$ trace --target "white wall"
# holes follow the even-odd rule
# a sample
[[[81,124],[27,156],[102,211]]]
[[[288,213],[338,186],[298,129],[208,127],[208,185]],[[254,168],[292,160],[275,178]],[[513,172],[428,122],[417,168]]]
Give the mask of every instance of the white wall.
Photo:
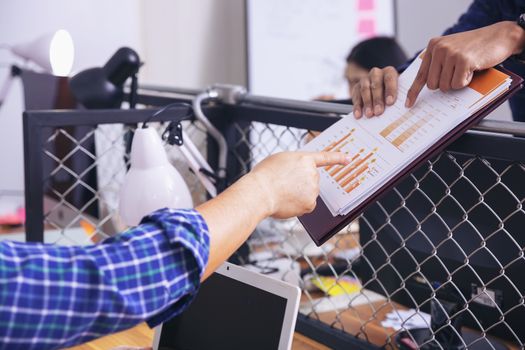
[[[438,36],[446,29],[453,25],[461,15],[468,7],[472,0],[442,0],[438,1],[432,0],[397,0],[397,19],[398,39],[409,55],[412,55],[426,46],[429,40],[433,37]]]
[[[62,0],[26,0],[22,1],[12,0],[1,0],[0,5],[0,44],[11,44],[31,40],[44,33],[63,28],[69,30],[74,40],[76,52],[74,71],[78,71],[88,67],[102,65],[119,47],[127,45],[136,49],[140,54],[142,50],[140,36],[141,28],[139,0],[78,0],[74,1]],[[19,190],[23,189],[23,151],[22,126],[23,96],[20,81],[16,80],[5,103],[0,110],[0,163],[3,169],[0,174],[0,189]],[[12,63],[23,64],[4,50],[0,50],[0,85],[8,72],[8,64]]]
[[[78,71],[90,66],[102,65],[119,46],[127,45],[136,49],[146,63],[140,74],[141,81],[172,86],[201,88],[216,82],[246,85],[244,0],[78,0],[74,1],[68,0],[1,0],[0,5],[0,44],[16,43],[34,38],[43,33],[64,27],[71,32],[76,46],[76,59],[74,70]],[[401,43],[410,54],[424,47],[430,38],[439,34],[455,22],[472,0],[397,0],[398,37]],[[18,80],[13,86],[6,102],[0,110],[0,164],[9,166],[0,173],[0,189],[23,189],[22,110],[22,89]],[[8,72],[7,64],[15,62],[13,57],[0,49],[0,84]],[[511,112],[506,107],[495,113],[499,118],[508,119]]]
[[[180,87],[202,88],[212,83],[218,82],[245,85],[246,79],[245,50],[244,9],[244,0],[158,0],[154,1],[143,1],[142,6],[142,17],[144,52],[147,59],[140,78],[145,82]]]
[[[69,29],[75,43],[76,53],[74,73],[91,66],[101,66],[118,47],[126,45],[137,50],[145,64],[140,74],[140,81],[183,87],[204,87],[215,82],[245,84],[246,79],[245,56],[244,11],[244,0],[160,0],[156,1],[136,0],[45,0],[1,0],[0,5],[0,45],[24,42],[35,38],[44,33],[61,28]],[[23,97],[20,81],[16,80],[5,103],[0,110],[0,164],[9,166],[0,173],[0,190],[22,190],[24,181],[23,170],[23,148],[22,125]],[[10,63],[22,64],[4,50],[0,50],[0,85],[8,74]]]

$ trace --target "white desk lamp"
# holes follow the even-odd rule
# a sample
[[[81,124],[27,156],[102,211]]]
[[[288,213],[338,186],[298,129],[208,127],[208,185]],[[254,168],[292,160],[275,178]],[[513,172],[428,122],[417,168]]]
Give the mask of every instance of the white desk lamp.
[[[61,29],[53,33],[49,33],[29,42],[15,45],[3,45],[2,47],[7,49],[14,55],[19,57],[28,62],[32,62],[45,72],[50,73],[56,76],[68,76],[73,66],[74,58],[74,45],[71,35],[65,30]],[[6,98],[14,78],[19,70],[12,69],[0,91],[0,106]]]
[[[175,103],[167,106],[157,112],[148,119],[141,128],[136,129],[133,138],[130,157],[131,165],[120,190],[119,212],[122,220],[127,226],[136,226],[144,216],[154,211],[165,207],[172,208],[193,208],[193,203],[190,191],[179,172],[169,162],[159,134],[155,129],[147,126],[149,121],[167,109],[176,106],[190,106],[184,103]],[[213,179],[213,171],[190,139],[183,131],[180,122],[171,122],[163,134],[163,138],[171,145],[178,145],[188,164],[211,196],[215,197],[217,192]]]
[[[169,162],[160,138],[155,128],[147,127],[145,128],[137,128],[134,133],[130,157],[131,165],[120,191],[120,201],[119,208],[121,217],[124,223],[129,226],[136,226],[144,216],[156,210],[164,207],[175,208],[193,208],[193,202],[190,192],[181,175]]]
[[[143,143],[142,139],[146,133],[144,129],[136,129],[140,131],[134,136],[131,153],[131,167],[121,188],[119,211],[124,223],[130,226],[135,226],[140,222],[141,218],[155,210],[165,207],[176,208],[191,208],[193,203],[185,199],[189,191],[180,174],[171,177],[172,183],[152,183],[154,177],[144,170],[138,171],[135,164],[143,157],[150,157],[155,160],[160,152],[162,155],[162,162],[166,168],[165,152],[162,146],[149,147]],[[189,166],[212,198],[217,195],[217,187],[222,188],[225,184],[226,177],[227,145],[225,138],[215,126],[211,123],[202,110],[201,104],[206,101],[217,100],[227,103],[233,103],[247,92],[243,87],[220,84],[216,84],[195,96],[191,106],[185,103],[179,102],[167,105],[149,118],[145,124],[161,113],[174,106],[186,106],[192,112],[184,117],[192,115],[203,124],[207,132],[216,140],[218,147],[218,169],[215,173],[183,130],[180,122],[171,122],[162,137],[172,145],[178,145]],[[159,145],[159,137],[150,130],[147,134],[150,142]],[[157,168],[150,164],[148,171],[155,172]],[[167,174],[164,178],[159,172],[159,178],[168,179]],[[170,193],[167,197],[161,192]],[[149,196],[146,201],[143,196]],[[143,194],[135,193],[139,191]],[[138,135],[139,139],[135,140]],[[176,171],[170,164],[171,168]]]

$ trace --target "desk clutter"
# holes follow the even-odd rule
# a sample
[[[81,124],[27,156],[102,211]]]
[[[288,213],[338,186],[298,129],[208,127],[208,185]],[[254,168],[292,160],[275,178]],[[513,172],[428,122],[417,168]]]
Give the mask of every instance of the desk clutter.
[[[26,215],[22,192],[14,191],[4,191],[0,190],[0,227],[9,229],[10,228],[20,226],[24,224]]]

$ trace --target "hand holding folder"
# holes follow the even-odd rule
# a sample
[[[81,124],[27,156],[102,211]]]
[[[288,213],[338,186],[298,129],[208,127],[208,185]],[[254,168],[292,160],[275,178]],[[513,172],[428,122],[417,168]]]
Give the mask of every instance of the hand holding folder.
[[[320,245],[358,216],[365,208],[423,162],[443,149],[467,130],[471,126],[507,99],[518,89],[522,81],[520,77],[501,69],[493,68],[476,73],[468,87],[446,93],[425,88],[421,92],[416,105],[409,109],[404,106],[407,91],[413,82],[422,60],[419,56],[399,78],[399,95],[396,103],[388,107],[382,117],[355,119],[351,116],[346,116],[326,130],[302,149],[306,151],[333,151],[344,152],[351,160],[349,164],[344,166],[329,166],[319,169],[320,179],[320,195],[316,209],[311,213],[303,216],[299,219],[316,244]]]

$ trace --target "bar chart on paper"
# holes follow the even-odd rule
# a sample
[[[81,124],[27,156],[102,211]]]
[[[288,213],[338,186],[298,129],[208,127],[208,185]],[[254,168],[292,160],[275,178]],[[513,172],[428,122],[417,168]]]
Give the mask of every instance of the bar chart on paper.
[[[324,142],[317,146],[316,150],[332,152],[344,152],[349,160],[347,165],[342,165],[326,166],[320,170],[321,180],[322,183],[330,183],[330,202],[335,201],[333,205],[327,204],[332,208],[337,208],[342,203],[348,202],[349,198],[359,196],[364,185],[372,179],[380,175],[385,169],[389,167],[388,162],[379,155],[380,146],[375,142],[373,142],[354,127],[352,127],[352,121],[350,118],[348,125],[341,127],[334,131],[330,137],[326,138]]]
[[[418,98],[416,105],[409,109],[404,106],[407,92],[414,80],[421,64],[420,56],[400,76],[398,82],[398,97],[394,104],[388,107],[380,117],[355,119],[352,115],[343,117],[302,148],[307,151],[344,152],[348,161],[345,165],[327,166],[319,169],[320,179],[320,196],[325,206],[333,216],[346,215],[360,208],[366,200],[373,200],[374,196],[403,176],[402,171],[415,162],[435,145],[474,113],[508,90],[511,82],[510,76],[495,69],[476,73],[468,87],[463,89],[451,91],[445,93],[438,90],[423,89]]]
[[[422,139],[429,136],[436,125],[441,122],[442,112],[422,102],[416,107],[403,113],[391,122],[378,133],[400,151],[405,152],[415,145],[420,143]]]

